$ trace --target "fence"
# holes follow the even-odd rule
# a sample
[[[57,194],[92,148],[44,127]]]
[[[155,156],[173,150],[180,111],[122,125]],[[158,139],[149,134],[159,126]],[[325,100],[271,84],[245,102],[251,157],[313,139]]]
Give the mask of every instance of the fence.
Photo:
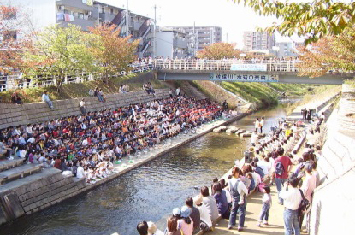
[[[296,66],[301,62],[297,61],[255,61],[233,60],[165,60],[154,60],[154,68],[159,70],[163,69],[174,70],[217,70],[228,71],[233,70],[231,66],[238,65],[245,65],[245,72],[251,69],[262,69],[258,67],[260,64],[263,70],[254,70],[256,71],[279,72],[298,72],[299,68]]]

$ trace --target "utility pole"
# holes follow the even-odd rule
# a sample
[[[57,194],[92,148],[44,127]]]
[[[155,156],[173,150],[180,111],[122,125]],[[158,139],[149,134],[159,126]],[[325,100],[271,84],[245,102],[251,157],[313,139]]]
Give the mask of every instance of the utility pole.
[[[226,36],[227,44],[228,42],[228,32]]]
[[[126,35],[128,38],[129,34],[129,17],[128,2],[130,0],[127,0],[127,5],[126,20],[126,31],[127,35]]]
[[[156,42],[157,42],[156,36],[157,26],[157,21],[156,16],[157,6],[155,3],[154,8],[154,24],[153,39],[153,58],[155,58],[157,54],[157,46]]]

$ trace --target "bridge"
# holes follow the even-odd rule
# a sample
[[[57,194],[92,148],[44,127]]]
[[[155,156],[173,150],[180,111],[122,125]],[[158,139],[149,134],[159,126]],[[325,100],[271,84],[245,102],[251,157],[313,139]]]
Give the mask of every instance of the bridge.
[[[324,75],[320,77],[314,78],[303,76],[297,76],[300,70],[297,65],[301,62],[297,61],[254,61],[232,60],[156,60],[154,62],[154,68],[157,73],[157,78],[161,80],[200,80],[223,81],[250,82],[276,82],[281,83],[304,84],[340,85],[343,84],[344,80],[354,78],[355,72],[329,71]]]

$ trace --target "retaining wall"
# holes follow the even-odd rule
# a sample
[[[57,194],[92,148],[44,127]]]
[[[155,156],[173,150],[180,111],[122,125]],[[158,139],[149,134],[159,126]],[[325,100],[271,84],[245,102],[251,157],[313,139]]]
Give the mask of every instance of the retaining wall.
[[[315,190],[312,204],[311,225],[311,235],[334,234],[341,232],[343,234],[353,234],[354,230],[352,227],[353,219],[355,216],[355,191],[352,187],[355,176],[355,119],[350,117],[349,114],[353,113],[355,109],[355,90],[343,85],[343,92],[341,97],[339,109],[334,110],[327,123],[327,133],[326,140],[322,150],[322,156],[318,161],[318,168],[321,178],[325,179],[324,183]]]
[[[10,103],[0,103],[0,130],[9,126],[25,125],[32,123],[47,121],[52,119],[74,115],[80,115],[79,104],[82,98],[71,99],[54,101],[54,110],[50,110],[46,103],[28,103],[19,105]],[[124,106],[135,103],[143,103],[158,99],[168,97],[169,89],[156,89],[156,96],[148,95],[145,91],[122,93],[124,94],[112,94],[106,95],[106,103],[98,102],[97,97],[85,97],[87,111],[94,111],[109,108],[115,108]]]

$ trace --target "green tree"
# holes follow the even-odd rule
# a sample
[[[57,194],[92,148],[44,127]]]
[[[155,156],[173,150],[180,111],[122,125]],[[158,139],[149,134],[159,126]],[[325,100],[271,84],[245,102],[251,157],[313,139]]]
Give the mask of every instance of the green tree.
[[[301,54],[300,59],[302,61],[300,65],[300,75],[306,76],[315,77],[323,75],[329,71],[332,70],[336,72],[337,70],[341,70],[342,72],[355,71],[355,27],[349,27],[339,35],[335,36],[327,36],[322,38],[315,43],[310,44],[309,46],[305,47],[298,48]]]
[[[203,50],[198,51],[197,56],[198,58],[202,58],[218,60],[225,58],[232,58],[237,57],[237,59],[240,55],[240,51],[234,49],[235,45],[234,44],[224,43],[215,43],[205,47]]]
[[[91,33],[97,36],[98,40],[92,42],[91,52],[95,58],[100,69],[104,74],[104,82],[108,83],[108,79],[110,75],[116,75],[122,71],[126,71],[130,68],[127,66],[137,58],[135,54],[139,42],[136,40],[130,42],[131,37],[120,37],[120,30],[115,30],[115,26],[102,25],[94,28],[90,28]]]
[[[344,1],[334,0],[316,0],[306,3],[292,3],[287,1],[267,0],[233,0],[239,3],[244,2],[244,5],[250,7],[258,14],[268,16],[275,16],[280,22],[279,24],[275,23],[271,26],[263,30],[270,32],[278,31],[282,36],[291,36],[295,34],[307,37],[306,44],[314,42],[327,35],[339,35],[347,28],[352,26],[355,22],[355,2],[344,3]]]
[[[73,75],[83,71],[90,72],[95,71],[94,59],[89,50],[89,46],[91,41],[97,40],[94,35],[87,33],[81,31],[79,27],[70,24],[68,27],[61,27],[57,25],[45,28],[43,31],[35,34],[33,42],[29,43],[24,54],[24,65],[22,68],[25,76],[42,75],[54,75],[56,79],[56,84],[59,91],[66,76]]]

